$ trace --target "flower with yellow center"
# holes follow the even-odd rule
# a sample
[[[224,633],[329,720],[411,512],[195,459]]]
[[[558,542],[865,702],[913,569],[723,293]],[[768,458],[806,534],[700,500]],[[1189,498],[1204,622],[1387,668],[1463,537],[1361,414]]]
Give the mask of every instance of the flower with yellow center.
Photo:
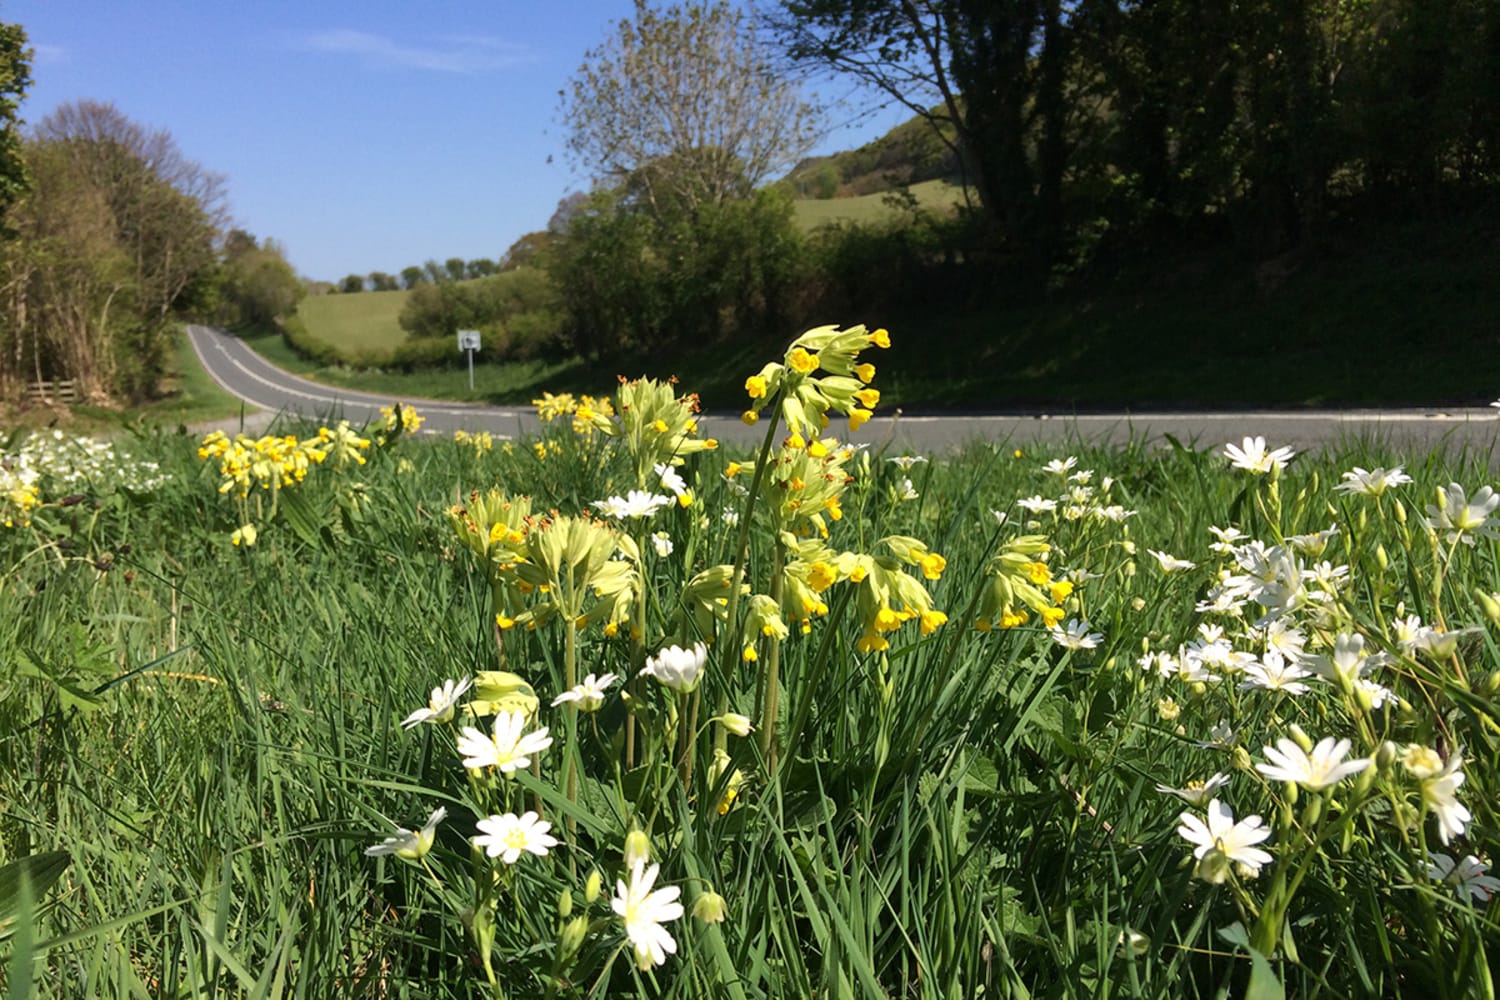
[[[825,590],[837,581],[837,571],[829,563],[822,561],[816,561],[809,568],[807,576],[808,585],[816,592],[821,592]]]
[[[751,399],[757,399],[764,398],[767,393],[767,383],[765,377],[758,375],[752,375],[745,380],[745,388],[748,395]]]
[[[1032,583],[1041,586],[1050,584],[1052,580],[1052,574],[1046,564],[1039,561],[1032,561],[1025,566],[1027,576]]]

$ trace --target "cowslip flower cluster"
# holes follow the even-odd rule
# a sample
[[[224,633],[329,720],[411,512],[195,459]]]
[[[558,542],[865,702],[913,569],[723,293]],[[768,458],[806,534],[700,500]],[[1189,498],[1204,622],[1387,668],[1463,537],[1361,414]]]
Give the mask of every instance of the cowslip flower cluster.
[[[807,440],[819,435],[826,424],[828,411],[848,416],[850,431],[857,431],[870,417],[880,398],[879,391],[871,387],[875,372],[873,364],[858,361],[860,353],[871,346],[889,348],[889,333],[882,328],[869,333],[862,324],[842,331],[835,324],[809,330],[791,343],[782,362],[770,362],[744,383],[751,404],[742,417],[749,425],[758,421],[761,411],[774,400],[779,400],[780,414],[791,434]]]

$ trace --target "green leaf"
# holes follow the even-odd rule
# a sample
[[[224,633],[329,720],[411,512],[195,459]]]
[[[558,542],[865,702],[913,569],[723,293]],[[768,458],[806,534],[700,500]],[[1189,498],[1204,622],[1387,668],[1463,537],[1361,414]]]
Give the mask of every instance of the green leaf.
[[[58,850],[21,858],[0,868],[0,939],[7,937],[12,931],[17,918],[21,916],[23,895],[35,900],[44,895],[58,880],[71,861],[69,853]],[[27,888],[22,887],[23,878]]]

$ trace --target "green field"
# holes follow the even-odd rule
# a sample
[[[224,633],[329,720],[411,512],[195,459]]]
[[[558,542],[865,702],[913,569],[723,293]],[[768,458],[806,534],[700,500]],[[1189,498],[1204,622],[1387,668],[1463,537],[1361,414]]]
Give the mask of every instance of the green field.
[[[327,294],[304,298],[297,308],[297,313],[315,338],[344,352],[352,354],[364,351],[384,352],[398,346],[407,339],[407,334],[399,325],[399,313],[409,293],[404,290],[346,294]]]
[[[620,386],[610,435],[560,416],[539,440],[457,442],[287,424],[259,442],[143,433],[113,447],[50,438],[0,469],[32,471],[0,491],[0,818],[0,961],[13,996],[387,996],[947,997],[1458,996],[1484,995],[1497,941],[1487,864],[1499,847],[1500,529],[1481,462],[1352,446],[1335,454],[1289,456],[1269,445],[1025,451],[982,445],[945,457],[782,445],[775,393],[824,391],[778,352],[761,451],[699,450],[677,387]],[[663,493],[656,512],[611,519],[595,503],[637,488]],[[660,866],[652,903],[627,849]],[[655,468],[673,454],[684,458],[675,488]],[[440,689],[465,677],[480,685],[450,699]],[[530,764],[514,760],[518,724]]]
[[[902,210],[893,203],[891,194],[871,194],[861,196],[827,199],[801,199],[794,201],[794,219],[802,229],[809,231],[824,225],[846,222],[868,224],[894,220],[902,216]],[[947,214],[963,201],[962,188],[943,180],[930,180],[911,185],[909,190],[920,208],[934,213]]]

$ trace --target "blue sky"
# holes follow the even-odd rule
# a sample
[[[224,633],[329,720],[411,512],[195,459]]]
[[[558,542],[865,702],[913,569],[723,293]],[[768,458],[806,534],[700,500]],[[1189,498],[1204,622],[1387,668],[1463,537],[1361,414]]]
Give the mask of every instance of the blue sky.
[[[589,49],[603,41],[611,21],[630,15],[632,0],[421,2],[417,0],[0,0],[0,21],[24,25],[34,50],[33,84],[21,112],[32,123],[61,103],[85,98],[114,102],[131,120],[170,132],[186,155],[225,177],[236,224],[282,243],[299,273],[325,280],[455,256],[497,258],[521,234],[544,227],[560,197],[589,185],[566,161],[557,117],[558,95]],[[857,146],[905,117],[894,108],[847,125],[859,108],[837,111],[819,153]],[[833,82],[822,87],[826,96],[844,97],[849,89]]]

